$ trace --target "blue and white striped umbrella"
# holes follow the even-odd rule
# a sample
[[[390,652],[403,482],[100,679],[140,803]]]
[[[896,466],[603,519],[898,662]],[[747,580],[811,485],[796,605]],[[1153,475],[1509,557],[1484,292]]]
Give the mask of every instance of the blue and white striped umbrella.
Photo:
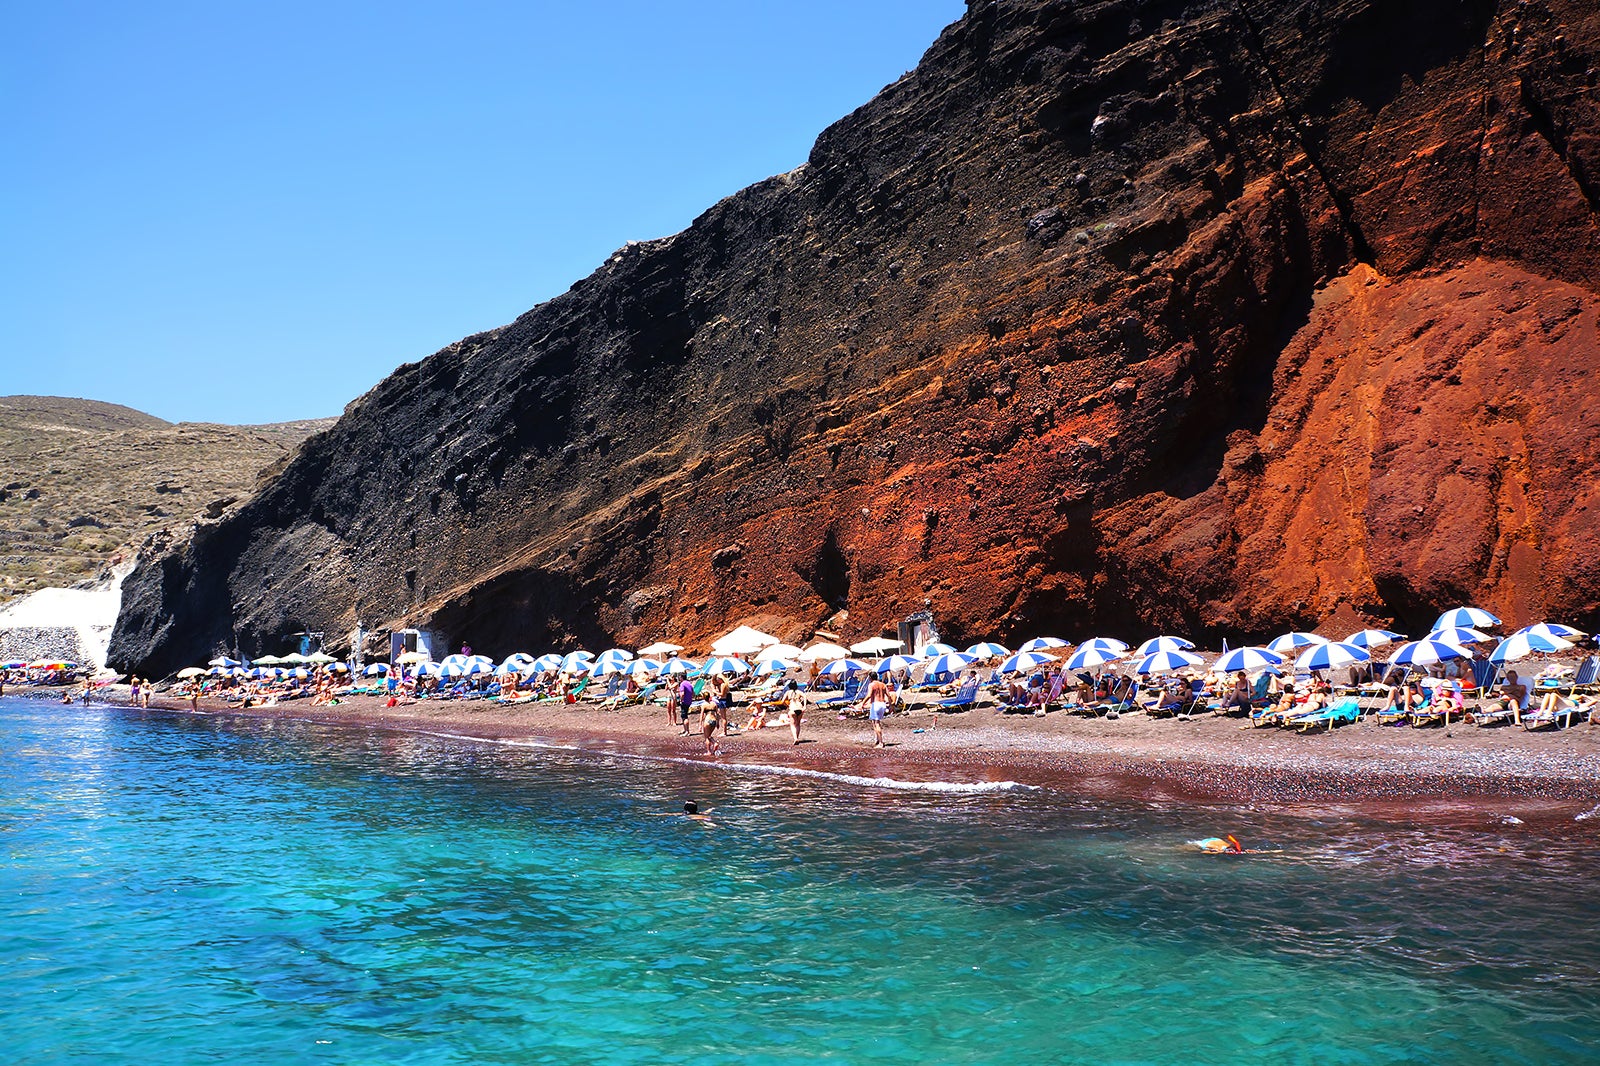
[[[1204,661],[1201,657],[1181,649],[1155,650],[1145,655],[1134,669],[1136,673],[1142,675],[1169,672],[1200,666]]]
[[[1096,644],[1086,644],[1078,649],[1067,661],[1066,665],[1069,670],[1076,671],[1096,668],[1124,657],[1127,652]]]
[[[1531,634],[1563,640],[1576,642],[1585,636],[1585,632],[1574,627],[1558,623],[1536,623],[1517,630],[1517,634]]]
[[[1025,651],[1020,651],[1003,661],[996,670],[1002,674],[1026,672],[1040,666],[1056,662],[1055,658],[1037,651]]]
[[[750,673],[751,669],[750,665],[741,658],[730,656],[720,656],[708,659],[702,666],[702,672],[708,674],[736,674],[740,675]]]
[[[1328,639],[1313,633],[1295,631],[1283,634],[1275,638],[1266,646],[1268,650],[1284,655],[1292,653],[1304,648],[1322,644],[1329,643]]]
[[[1078,646],[1080,650],[1084,648],[1094,648],[1116,652],[1124,655],[1130,652],[1130,645],[1120,639],[1109,637],[1091,637]]]
[[[922,669],[925,676],[959,673],[979,657],[972,654],[957,652],[950,652],[929,660],[925,660],[922,665]]]
[[[647,677],[652,677],[661,672],[664,664],[658,661],[649,659],[635,659],[625,664],[619,671],[626,676]]]
[[[1424,639],[1433,640],[1456,645],[1464,645],[1493,639],[1488,635],[1470,627],[1451,627],[1430,632]]]
[[[594,661],[598,665],[619,666],[634,659],[634,653],[618,648],[611,648],[601,653]]]
[[[1534,633],[1519,632],[1503,640],[1489,656],[1491,662],[1502,663],[1523,658],[1531,654],[1565,651],[1575,647],[1573,643],[1565,639]]]
[[[881,660],[874,670],[880,675],[888,675],[897,671],[909,669],[923,660],[917,657],[904,655],[894,655]]]
[[[563,672],[586,672],[590,670],[595,656],[586,651],[579,650],[569,653],[562,658],[560,668]]]
[[[1469,627],[1474,628],[1491,628],[1500,625],[1500,619],[1487,611],[1478,608],[1464,606],[1445,611],[1435,622],[1432,628],[1435,631],[1451,628]]]
[[[1170,651],[1191,651],[1195,646],[1192,642],[1180,637],[1170,636],[1157,636],[1141,643],[1136,650],[1135,654],[1140,657],[1147,657],[1157,652]]]
[[[1309,648],[1296,659],[1295,665],[1297,669],[1312,671],[1333,669],[1354,663],[1371,661],[1371,653],[1368,649],[1354,644],[1343,642],[1329,642]]]
[[[369,677],[387,675],[390,671],[389,665],[385,663],[374,663],[369,665],[364,669],[363,674]]]
[[[982,659],[1007,656],[1011,654],[1009,649],[1004,646],[994,642],[981,642],[966,648],[966,654],[977,659]]]
[[[941,655],[954,653],[957,649],[950,645],[940,642],[934,642],[916,649],[919,658],[930,658]]]
[[[1212,666],[1211,673],[1253,672],[1281,665],[1284,661],[1283,656],[1267,648],[1246,646],[1228,651],[1221,655]]]
[[[795,669],[797,664],[793,661],[780,658],[768,658],[759,660],[755,673],[760,676],[768,676],[785,673],[792,669]]]
[[[441,663],[430,661],[416,664],[414,674],[419,677],[436,676],[440,675]]]
[[[310,678],[311,674],[309,670],[304,667],[298,667],[288,672],[288,676],[300,680],[306,680]]]
[[[525,669],[524,673],[540,673],[561,669],[563,658],[559,653],[548,653],[536,659]]]
[[[1452,659],[1467,658],[1471,654],[1465,649],[1455,644],[1426,639],[1402,644],[1392,658],[1393,665],[1418,666],[1427,666]]]
[[[857,660],[846,658],[832,661],[820,671],[820,676],[835,677],[842,677],[857,673],[866,672],[871,669],[868,665]]]
[[[1060,638],[1049,636],[1042,636],[1028,640],[1019,647],[1019,652],[1033,652],[1044,651],[1054,648],[1062,648],[1070,646],[1068,642]]]
[[[675,657],[663,664],[663,673],[672,676],[682,676],[699,672],[700,665],[692,660]]]
[[[1403,635],[1383,629],[1366,629],[1347,636],[1343,642],[1369,649],[1383,647],[1395,641],[1403,639]]]
[[[535,661],[531,654],[524,652],[516,652],[506,658],[501,665],[515,669],[519,671],[524,670]]]

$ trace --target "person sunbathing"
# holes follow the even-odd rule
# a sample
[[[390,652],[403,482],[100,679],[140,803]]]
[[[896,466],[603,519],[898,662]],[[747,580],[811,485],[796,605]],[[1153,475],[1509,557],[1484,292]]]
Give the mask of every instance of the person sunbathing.
[[[1158,713],[1165,713],[1170,712],[1176,714],[1187,702],[1185,693],[1174,686],[1165,686],[1162,690],[1159,698],[1152,710]]]

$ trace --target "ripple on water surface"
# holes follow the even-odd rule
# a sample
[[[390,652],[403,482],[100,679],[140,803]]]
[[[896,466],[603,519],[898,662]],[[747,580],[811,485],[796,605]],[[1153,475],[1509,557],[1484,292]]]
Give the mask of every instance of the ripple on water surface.
[[[312,725],[74,709],[10,698],[0,702],[1,959],[8,1059],[20,1062],[119,1061],[651,1062],[1062,1062],[1591,1062],[1600,944],[1587,930],[1587,894],[1597,871],[1594,819],[1555,834],[1485,817],[1481,827],[1398,828],[1347,809],[1330,816],[1093,802],[1051,790],[924,791],[425,736]],[[1237,830],[1282,851],[1240,858],[1199,855],[1185,841]],[[690,795],[715,811],[710,825],[670,814]]]

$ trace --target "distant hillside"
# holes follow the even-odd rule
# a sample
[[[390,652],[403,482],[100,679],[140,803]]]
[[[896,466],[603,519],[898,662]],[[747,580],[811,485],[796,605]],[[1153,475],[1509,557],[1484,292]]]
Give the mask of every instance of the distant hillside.
[[[0,397],[0,601],[47,586],[68,585],[95,575],[132,544],[163,527],[187,522],[252,493],[265,470],[285,459],[306,438],[332,424],[332,419],[249,426],[169,422],[124,406],[83,399],[30,396]]]

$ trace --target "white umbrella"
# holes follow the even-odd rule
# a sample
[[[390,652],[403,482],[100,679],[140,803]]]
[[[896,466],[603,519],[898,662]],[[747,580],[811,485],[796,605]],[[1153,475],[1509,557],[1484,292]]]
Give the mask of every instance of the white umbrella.
[[[726,657],[751,655],[763,648],[780,642],[778,637],[760,631],[748,626],[742,625],[711,643],[712,655]]]
[[[644,656],[670,655],[684,650],[682,646],[663,641],[658,641],[637,650],[639,655]]]
[[[872,655],[880,655],[900,649],[903,645],[901,641],[889,639],[880,636],[869,638],[851,645],[849,650],[854,653]]]
[[[801,648],[788,644],[780,643],[765,647],[759,651],[755,657],[755,662],[759,664],[771,659],[795,659],[801,654]]]
[[[848,658],[850,654],[850,650],[832,642],[819,642],[804,649],[797,657],[804,662],[829,661]]]

